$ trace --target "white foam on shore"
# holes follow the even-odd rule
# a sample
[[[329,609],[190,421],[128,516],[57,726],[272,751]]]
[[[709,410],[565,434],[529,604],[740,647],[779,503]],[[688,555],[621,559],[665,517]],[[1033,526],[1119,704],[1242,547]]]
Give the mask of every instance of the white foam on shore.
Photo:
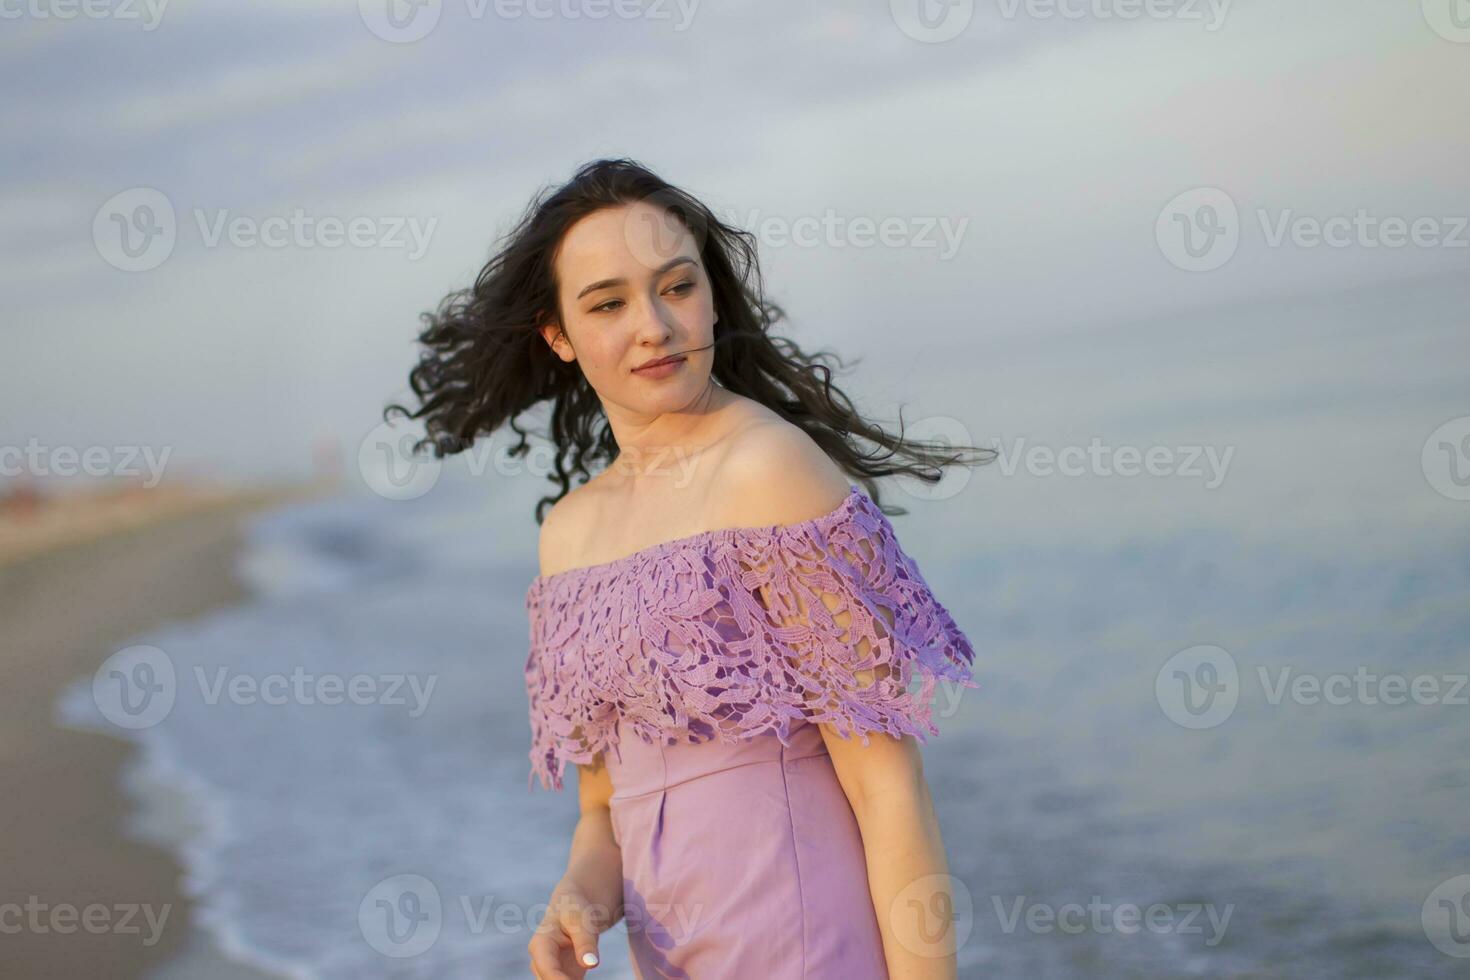
[[[527,648],[523,596],[534,569],[503,561],[494,549],[499,520],[483,503],[457,499],[452,490],[414,504],[358,499],[314,501],[264,515],[252,525],[238,565],[256,598],[131,640],[163,650],[172,665],[177,698],[168,716],[152,727],[130,732],[110,723],[95,702],[90,678],[72,685],[56,707],[61,724],[131,739],[143,749],[130,783],[142,799],[132,832],[173,848],[185,869],[182,889],[195,903],[195,919],[228,959],[293,980],[371,975],[484,976],[486,969],[523,970],[525,944],[565,858],[565,843],[576,817],[573,794],[528,793],[524,691],[520,672]],[[382,879],[411,872],[434,882],[444,898],[444,922],[432,949],[411,957],[392,959],[372,947],[358,914],[365,895]],[[307,685],[307,701],[239,703],[216,684],[292,675],[366,679],[378,683],[372,703],[324,703],[322,692]],[[474,920],[476,912],[510,906],[509,925]],[[616,941],[604,951],[603,976],[620,976]]]

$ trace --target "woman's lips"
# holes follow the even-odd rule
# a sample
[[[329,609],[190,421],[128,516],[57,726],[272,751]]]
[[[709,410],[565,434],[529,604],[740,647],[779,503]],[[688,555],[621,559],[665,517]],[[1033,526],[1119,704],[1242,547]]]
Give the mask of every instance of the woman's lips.
[[[674,373],[685,361],[685,355],[678,355],[647,367],[634,368],[634,373],[647,378],[659,378]]]

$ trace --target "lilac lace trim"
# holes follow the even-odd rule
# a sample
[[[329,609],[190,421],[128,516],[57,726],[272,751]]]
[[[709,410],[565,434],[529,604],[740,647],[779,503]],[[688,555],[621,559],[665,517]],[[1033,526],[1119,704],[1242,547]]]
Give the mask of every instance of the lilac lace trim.
[[[845,737],[877,731],[926,737],[939,732],[930,715],[934,689],[942,678],[972,689],[973,648],[900,546],[886,514],[855,484],[841,505],[825,515],[792,525],[714,530],[663,543],[613,561],[534,579],[526,596],[531,646],[524,670],[530,709],[532,773],[546,789],[562,789],[566,763],[587,764],[608,747],[616,750],[620,718],[645,740],[732,741],[772,731],[786,744],[794,722],[828,722]],[[917,695],[908,691],[916,671],[922,683]]]

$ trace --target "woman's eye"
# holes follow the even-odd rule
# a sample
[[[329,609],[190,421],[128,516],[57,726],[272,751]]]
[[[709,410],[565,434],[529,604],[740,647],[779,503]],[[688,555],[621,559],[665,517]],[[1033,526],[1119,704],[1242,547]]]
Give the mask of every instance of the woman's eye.
[[[685,280],[670,287],[668,291],[679,291],[679,295],[683,295],[695,287],[695,283],[689,280]],[[615,304],[621,304],[623,301],[614,299],[598,305],[592,308],[591,312],[603,312],[607,311]]]

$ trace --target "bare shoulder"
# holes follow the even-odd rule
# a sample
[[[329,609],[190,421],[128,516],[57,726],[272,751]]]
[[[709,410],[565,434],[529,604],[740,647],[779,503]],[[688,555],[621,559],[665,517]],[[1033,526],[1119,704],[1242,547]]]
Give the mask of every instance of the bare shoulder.
[[[800,427],[775,415],[757,418],[733,435],[719,466],[720,497],[727,502],[727,524],[750,526],[797,523],[832,512],[845,500],[853,481]]]
[[[598,490],[589,483],[572,489],[552,506],[541,523],[538,541],[538,557],[541,576],[551,574],[571,565],[575,560],[572,550],[573,545],[584,537],[584,532],[595,516],[590,505]]]

